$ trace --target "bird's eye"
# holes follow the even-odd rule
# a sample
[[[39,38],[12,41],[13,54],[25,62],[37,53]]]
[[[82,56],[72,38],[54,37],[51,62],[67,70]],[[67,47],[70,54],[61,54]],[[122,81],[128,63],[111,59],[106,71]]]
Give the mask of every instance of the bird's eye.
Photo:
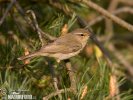
[[[81,36],[84,36],[84,34],[81,34]]]

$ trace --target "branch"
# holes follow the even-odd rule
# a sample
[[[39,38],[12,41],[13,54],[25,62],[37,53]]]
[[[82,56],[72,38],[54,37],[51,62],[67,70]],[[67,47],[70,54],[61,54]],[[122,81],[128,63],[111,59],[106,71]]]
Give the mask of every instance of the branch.
[[[133,8],[129,7],[122,7],[124,8],[120,8],[112,12],[112,14],[116,14],[115,15],[122,13],[128,13],[133,14]],[[102,16],[99,16],[95,18],[93,19],[95,20],[91,20],[88,24],[87,27],[89,27],[103,20],[104,18],[104,16],[100,15]]]
[[[38,30],[40,29],[38,23],[36,19],[35,13],[31,10],[29,10],[25,13],[30,13],[32,15],[33,21],[32,19],[33,23],[33,24],[38,34],[40,41],[43,47],[44,44],[43,39],[42,37],[43,37],[40,31]]]
[[[13,6],[15,4],[16,0],[12,0],[10,4],[8,6],[4,14],[0,20],[0,26],[1,26],[5,19],[8,13]]]
[[[34,23],[31,23],[31,20],[29,20],[29,17],[25,16],[25,12],[24,11],[18,2],[16,2],[16,7],[18,11],[24,19],[29,25],[32,29],[40,33],[37,33],[43,35],[38,37],[41,37],[42,39],[42,36],[46,36],[45,39],[47,36],[48,39],[52,41],[56,39],[56,37],[54,37],[44,32],[40,29],[36,20],[37,19],[34,19]],[[42,41],[41,39],[40,41]],[[37,25],[34,25],[35,24]]]
[[[104,16],[110,19],[119,25],[123,27],[132,32],[133,32],[133,25],[129,24],[121,19],[113,15],[107,11],[96,4],[92,2],[89,0],[90,1],[86,0],[82,0],[83,3],[90,7],[94,9],[98,12],[102,14]]]
[[[105,31],[106,35],[108,32],[107,38],[106,36],[107,40],[106,38],[107,42],[106,40],[107,43],[111,38],[114,32],[113,25],[112,21],[110,19],[106,18],[105,21],[105,28],[106,26]],[[110,4],[108,8],[108,10],[110,13],[113,12],[116,8],[119,2],[118,0],[111,0]]]
[[[43,100],[48,100],[54,96],[55,96],[62,93],[69,92],[73,92],[71,88],[66,88],[68,89],[62,89],[54,92],[44,97],[43,96]]]
[[[117,51],[113,45],[114,44],[109,44],[108,48],[109,48],[110,51],[114,53],[114,56],[118,59],[121,64],[123,64],[126,69],[133,78],[133,67],[125,58],[119,51]]]
[[[133,0],[120,0],[118,1],[124,4],[128,4],[127,5],[133,6]]]
[[[53,80],[53,84],[56,91],[59,91],[58,87],[57,83],[58,85],[58,81],[56,76],[55,71],[53,64],[51,64],[51,63],[48,59],[48,63],[50,70],[51,75]],[[61,94],[58,94],[58,95],[60,99],[61,100],[62,98]]]
[[[75,75],[72,69],[72,67],[70,61],[66,61],[66,67],[68,71],[69,76],[71,84],[70,88],[72,89],[75,94],[76,92],[76,84]]]

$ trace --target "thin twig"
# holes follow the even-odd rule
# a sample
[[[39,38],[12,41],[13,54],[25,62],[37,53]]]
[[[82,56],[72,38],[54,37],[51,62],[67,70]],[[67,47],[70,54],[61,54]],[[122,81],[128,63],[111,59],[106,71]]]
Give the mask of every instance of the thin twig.
[[[129,7],[123,7],[121,8],[120,8],[112,12],[112,14],[116,14],[115,15],[122,13],[128,13],[133,14],[133,8]],[[95,19],[90,21],[87,26],[88,27],[89,27],[103,20],[105,17],[101,15],[101,16],[96,17]]]
[[[57,78],[55,74],[55,70],[53,65],[48,61],[48,64],[50,68],[50,72],[53,80],[54,87],[56,91],[59,91],[58,86],[58,84],[57,86],[58,82]],[[61,100],[62,98],[61,94],[58,94],[58,95],[60,99]]]
[[[106,35],[108,32],[108,35],[106,37],[106,42],[108,42],[111,38],[114,32],[113,25],[112,21],[110,19],[106,18],[105,21],[105,28],[106,26],[105,31]],[[108,8],[108,11],[111,13],[115,10],[119,2],[118,0],[111,0],[110,4]]]
[[[74,71],[73,72],[72,67],[70,61],[67,60],[66,63],[66,67],[68,71],[69,76],[71,84],[70,88],[72,89],[75,94],[77,90],[76,89],[76,83]]]
[[[133,67],[132,66],[125,58],[121,53],[117,51],[113,45],[114,44],[109,44],[108,47],[110,51],[114,53],[114,56],[118,59],[121,64],[123,64],[126,69],[133,78]]]
[[[119,2],[120,2],[127,5],[133,6],[133,0],[119,0]]]
[[[92,8],[99,12],[100,13],[104,16],[110,19],[119,25],[123,27],[132,32],[133,32],[133,25],[132,25],[117,17],[113,15],[101,7],[94,3],[89,0],[90,1],[86,0],[82,0],[81,2],[82,2],[87,5],[87,6]]]
[[[0,26],[1,26],[5,19],[8,13],[11,9],[15,3],[16,1],[17,0],[12,0],[10,4],[8,6],[4,14],[0,20]]]
[[[32,16],[33,20],[32,20],[34,24],[33,24],[38,34],[40,41],[43,47],[44,44],[43,39],[42,37],[43,37],[40,31],[39,32],[39,27],[38,23],[36,19],[36,17],[33,11],[31,10],[29,10],[25,13],[30,13]]]
[[[18,11],[22,16],[24,19],[29,25],[32,29],[39,32],[40,33],[44,35],[42,36],[47,36],[44,38],[48,37],[47,38],[52,41],[56,39],[57,38],[50,35],[45,32],[44,32],[38,27],[37,26],[37,31],[34,24],[33,26],[33,22],[32,24],[30,19],[29,21],[29,17],[25,16],[25,12],[24,11],[18,2],[15,3],[17,4],[15,4]]]
[[[72,89],[70,88],[66,88],[68,89],[62,89],[54,92],[44,97],[43,96],[43,100],[48,100],[54,96],[55,96],[62,93],[68,92],[72,92],[73,93]]]

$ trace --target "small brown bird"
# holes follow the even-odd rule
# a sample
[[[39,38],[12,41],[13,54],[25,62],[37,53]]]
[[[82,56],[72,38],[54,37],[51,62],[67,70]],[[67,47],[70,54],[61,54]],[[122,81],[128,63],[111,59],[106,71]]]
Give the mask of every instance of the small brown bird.
[[[50,43],[45,46],[44,46],[39,50],[29,54],[21,57],[19,58],[18,59],[18,60],[22,60],[34,57],[41,56],[53,57],[54,58],[59,62],[59,61],[67,59],[76,55],[80,53],[80,52],[85,46],[90,35],[90,34],[87,30],[83,29],[77,29],[69,33],[62,36],[61,36],[54,41],[55,42]]]

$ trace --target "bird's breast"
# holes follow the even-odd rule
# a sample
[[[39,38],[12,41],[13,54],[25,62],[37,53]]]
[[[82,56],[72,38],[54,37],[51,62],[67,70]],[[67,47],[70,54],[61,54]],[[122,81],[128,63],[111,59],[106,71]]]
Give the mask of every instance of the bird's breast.
[[[74,56],[79,54],[80,53],[80,49],[79,51],[71,53],[65,54],[61,53],[57,53],[50,56],[56,58],[58,60],[63,60],[68,59]]]

